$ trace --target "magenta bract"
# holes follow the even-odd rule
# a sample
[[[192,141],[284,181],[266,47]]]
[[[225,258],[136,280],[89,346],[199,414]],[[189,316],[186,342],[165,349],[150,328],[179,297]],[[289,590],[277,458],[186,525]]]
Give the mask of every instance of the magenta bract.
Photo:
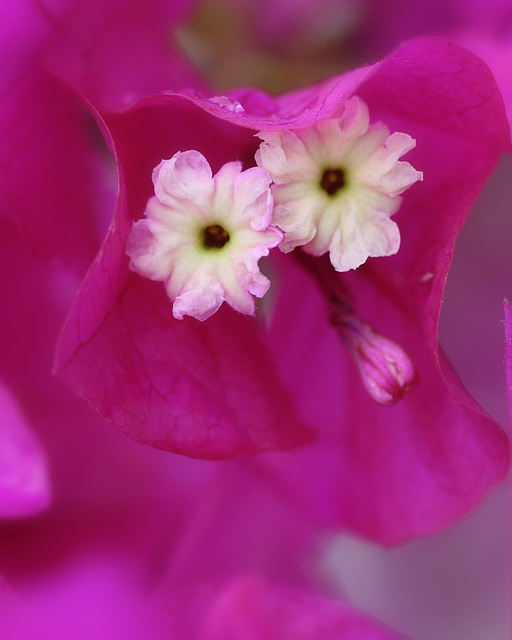
[[[343,640],[406,640],[403,636],[383,627],[353,608],[320,595],[270,582],[254,576],[242,576],[219,585],[198,585],[178,594],[167,604],[171,630],[177,638],[205,640],[238,640],[245,637],[255,640],[279,640],[292,637],[298,640],[326,640],[332,638]]]
[[[216,100],[169,93],[152,96],[120,114],[104,114],[104,125],[115,151],[121,185],[111,230],[83,285],[61,337],[56,367],[62,377],[116,426],[140,442],[195,457],[216,459],[299,446],[314,438],[315,442],[294,453],[283,453],[269,463],[273,474],[304,504],[328,522],[342,523],[373,538],[392,541],[438,529],[473,506],[506,472],[509,450],[503,431],[476,406],[438,350],[436,336],[441,297],[457,233],[500,153],[510,142],[502,101],[487,67],[465,49],[430,37],[407,43],[383,61],[277,99],[247,89]],[[161,286],[129,272],[125,244],[132,222],[140,217],[152,192],[151,173],[156,164],[180,150],[198,149],[215,169],[236,158],[250,164],[257,146],[255,131],[304,127],[339,114],[346,99],[356,93],[368,104],[372,117],[414,137],[418,143],[407,159],[424,174],[424,181],[406,193],[396,218],[403,240],[397,256],[369,260],[365,266],[342,277],[359,315],[379,332],[405,349],[418,375],[418,384],[392,408],[377,406],[368,398],[329,321],[322,290],[291,256],[278,256],[268,263],[275,289],[269,326],[224,308],[205,323],[175,320]]]
[[[2,10],[0,61],[3,71],[0,80],[0,135],[2,139],[0,182],[2,205],[19,223],[33,251],[39,256],[56,264],[72,265],[82,276],[98,249],[104,229],[104,211],[111,212],[110,191],[113,186],[114,172],[111,161],[90,111],[84,104],[83,98],[100,108],[125,108],[147,94],[169,88],[203,87],[204,83],[170,44],[170,35],[173,25],[187,14],[193,4],[192,0],[168,3],[160,0],[97,1],[57,0],[41,3],[30,0],[4,3]]]
[[[0,518],[7,518],[31,515],[40,511],[47,507],[50,500],[50,489],[46,458],[42,448],[32,432],[14,399],[5,387],[0,384],[0,417],[2,425],[2,431],[0,437]]]

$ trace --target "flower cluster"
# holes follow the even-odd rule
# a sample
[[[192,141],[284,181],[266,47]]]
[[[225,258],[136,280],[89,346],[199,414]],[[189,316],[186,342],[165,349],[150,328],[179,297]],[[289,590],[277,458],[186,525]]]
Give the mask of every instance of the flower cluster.
[[[5,640],[78,638],[207,640],[278,639],[398,640],[402,637],[346,601],[325,567],[334,536],[345,534],[385,546],[440,532],[475,508],[507,474],[510,452],[505,430],[473,399],[438,343],[441,304],[458,233],[502,156],[510,149],[511,81],[507,71],[512,39],[503,34],[509,10],[496,0],[496,21],[451,0],[453,24],[439,20],[446,3],[429,7],[430,33],[404,33],[403,22],[419,25],[426,14],[401,0],[382,6],[371,0],[279,2],[166,0],[23,0],[6,5],[0,51],[5,70],[0,81],[0,227],[0,287],[5,309],[0,318],[4,343],[0,359],[0,627]],[[221,78],[240,61],[244,87],[251,81],[250,55],[255,65],[280,91],[236,87]],[[512,371],[512,310],[506,303],[507,377]],[[500,279],[489,281],[505,297]],[[472,317],[485,306],[472,303]]]
[[[146,219],[135,223],[127,245],[131,268],[142,276],[166,283],[166,291],[173,303],[173,315],[180,320],[186,314],[201,320],[209,318],[225,301],[241,313],[254,314],[252,295],[262,298],[271,284],[258,270],[258,260],[278,244],[285,253],[302,246],[306,253],[318,256],[328,253],[336,271],[356,269],[370,257],[393,255],[401,245],[398,227],[390,218],[400,207],[400,194],[423,176],[409,164],[398,159],[416,145],[408,134],[391,133],[383,123],[369,124],[368,107],[355,96],[346,101],[341,117],[322,120],[314,126],[292,131],[258,132],[263,141],[254,158],[259,166],[242,172],[240,163],[226,163],[213,179],[207,160],[197,150],[179,151],[169,160],[161,162],[153,172],[155,196],[149,200],[145,213]],[[269,225],[271,219],[278,228]]]

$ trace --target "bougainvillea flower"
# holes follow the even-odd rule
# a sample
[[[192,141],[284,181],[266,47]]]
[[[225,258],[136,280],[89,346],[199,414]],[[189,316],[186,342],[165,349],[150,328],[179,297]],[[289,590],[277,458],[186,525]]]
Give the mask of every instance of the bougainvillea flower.
[[[176,152],[172,159],[162,161],[153,172],[155,196],[148,201],[144,219],[135,223],[127,242],[127,254],[131,257],[130,268],[141,275],[157,281],[165,281],[168,297],[173,301],[173,316],[180,320],[186,314],[203,321],[218,310],[224,300],[237,311],[250,315],[254,314],[254,296],[263,297],[271,283],[259,270],[257,261],[283,240],[283,233],[270,225],[273,202],[269,187],[270,177],[266,171],[255,167],[242,172],[240,162],[226,163],[213,178],[207,159],[196,151]]]
[[[390,541],[438,529],[473,506],[505,474],[509,449],[503,431],[472,402],[438,348],[436,337],[441,296],[457,232],[510,137],[502,102],[489,69],[468,51],[438,39],[423,39],[406,44],[380,63],[328,80],[323,84],[275,99],[247,89],[218,100],[168,93],[152,96],[120,114],[104,114],[104,127],[116,157],[121,184],[113,226],[82,287],[62,334],[56,365],[61,376],[116,426],[141,442],[191,456],[216,459],[304,445],[301,450],[280,454],[270,467],[273,473],[324,520],[346,525],[373,538]],[[215,172],[224,164],[240,158],[250,167],[258,145],[257,132],[303,129],[341,115],[347,100],[356,94],[367,104],[372,122],[380,122],[417,140],[407,158],[425,177],[403,194],[401,209],[393,216],[403,238],[397,255],[372,259],[357,270],[338,275],[320,258],[305,268],[302,260],[279,253],[267,263],[272,295],[256,317],[247,317],[223,307],[203,324],[192,318],[175,320],[163,286],[130,271],[125,242],[153,194],[152,171],[163,160],[182,150],[199,150]],[[381,377],[396,404],[384,407],[370,399],[342,342],[359,339],[364,326],[399,347],[400,371],[391,366]],[[415,375],[402,377],[410,360]]]
[[[399,228],[390,218],[400,207],[400,194],[423,176],[409,164],[398,159],[415,146],[415,142],[409,135],[396,132],[391,135],[387,127],[381,122],[370,126],[367,106],[359,98],[351,97],[345,104],[341,118],[321,120],[316,126],[292,131],[259,132],[258,136],[263,140],[256,154],[257,164],[269,171],[274,183],[272,190],[275,202],[274,221],[286,234],[279,248],[287,253],[300,245],[307,253],[317,256],[329,252],[331,263],[338,272],[358,268],[367,258],[392,255],[398,251],[400,241]]]

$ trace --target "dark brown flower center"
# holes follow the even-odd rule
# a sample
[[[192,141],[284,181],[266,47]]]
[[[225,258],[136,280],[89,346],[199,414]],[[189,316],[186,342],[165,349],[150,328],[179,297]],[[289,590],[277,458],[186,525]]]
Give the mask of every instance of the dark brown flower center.
[[[321,179],[320,184],[323,190],[330,196],[334,196],[338,191],[344,187],[345,183],[345,172],[341,169],[326,169],[323,174]]]
[[[229,242],[230,238],[229,234],[222,226],[218,225],[212,225],[205,228],[203,232],[202,240],[204,248],[212,248],[221,249]]]

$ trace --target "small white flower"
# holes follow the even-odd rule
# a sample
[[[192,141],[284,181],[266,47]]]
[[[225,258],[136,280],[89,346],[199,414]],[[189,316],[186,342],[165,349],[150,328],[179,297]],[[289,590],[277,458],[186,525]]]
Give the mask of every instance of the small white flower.
[[[286,234],[280,248],[285,253],[301,245],[307,253],[318,256],[330,251],[330,260],[337,271],[345,271],[359,267],[370,257],[393,255],[398,251],[400,243],[399,228],[390,218],[399,208],[401,201],[400,194],[424,176],[399,158],[415,146],[415,140],[405,133],[393,133],[381,122],[370,125],[368,108],[360,98],[353,97],[347,101],[341,118],[323,120],[313,127],[288,131],[259,132],[257,136],[263,140],[256,154],[257,164],[269,172],[274,182],[272,188],[275,204],[273,220]]]
[[[215,176],[203,155],[196,150],[175,153],[171,159],[162,161],[153,171],[155,194],[148,202],[144,218],[134,223],[128,239],[126,251],[130,258],[130,268],[144,277],[164,282],[168,296],[173,302],[173,316],[179,320],[188,315],[203,321],[218,310],[224,300],[240,313],[253,314],[255,307],[253,296],[263,297],[271,283],[259,270],[258,261],[282,241],[283,233],[270,225],[273,201],[270,189],[270,177],[266,171],[258,167],[242,171],[241,162],[230,162],[222,166]]]

